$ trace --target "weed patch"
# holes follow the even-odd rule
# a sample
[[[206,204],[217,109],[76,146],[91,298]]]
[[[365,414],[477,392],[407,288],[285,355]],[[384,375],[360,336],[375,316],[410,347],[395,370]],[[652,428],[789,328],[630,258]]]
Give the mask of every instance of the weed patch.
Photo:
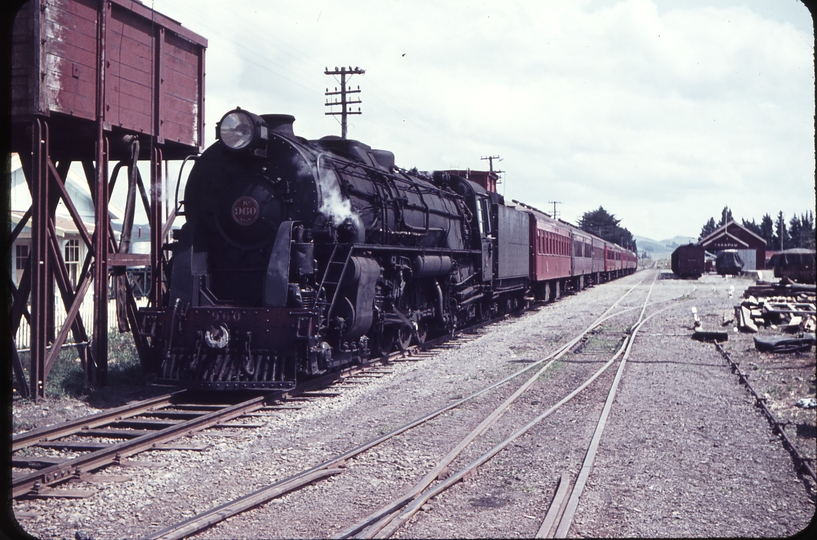
[[[103,386],[86,380],[86,375],[80,359],[80,353],[75,347],[63,348],[54,363],[45,382],[45,392],[47,397],[56,399],[67,398],[80,399],[92,405],[101,407],[114,406],[124,403],[139,393],[148,389],[148,379],[143,370],[131,333],[119,333],[114,331],[108,334],[108,355],[107,384]],[[20,358],[26,378],[29,380],[30,352],[20,352]]]

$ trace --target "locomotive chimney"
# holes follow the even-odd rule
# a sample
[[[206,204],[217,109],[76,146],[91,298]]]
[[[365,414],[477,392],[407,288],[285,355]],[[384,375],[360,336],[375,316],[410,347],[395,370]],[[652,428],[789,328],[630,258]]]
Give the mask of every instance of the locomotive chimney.
[[[284,114],[268,114],[266,115],[261,115],[261,117],[267,124],[269,131],[286,137],[293,138],[295,137],[293,129],[293,124],[295,120],[295,116]]]

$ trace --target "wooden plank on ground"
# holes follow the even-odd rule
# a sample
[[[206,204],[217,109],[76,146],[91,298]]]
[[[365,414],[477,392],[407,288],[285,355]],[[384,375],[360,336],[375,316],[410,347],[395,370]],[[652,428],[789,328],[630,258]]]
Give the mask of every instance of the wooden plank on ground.
[[[741,329],[744,330],[755,333],[758,332],[758,328],[752,320],[750,310],[744,306],[741,306],[741,317],[743,325]]]

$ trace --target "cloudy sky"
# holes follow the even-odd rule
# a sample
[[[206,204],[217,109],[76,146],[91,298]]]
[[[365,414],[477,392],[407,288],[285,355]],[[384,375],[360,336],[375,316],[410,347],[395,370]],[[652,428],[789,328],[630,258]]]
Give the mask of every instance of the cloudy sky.
[[[367,70],[348,82],[361,89],[362,115],[350,117],[349,137],[395,153],[398,166],[428,170],[451,168],[488,169],[487,156],[501,156],[493,165],[504,172],[500,193],[552,212],[554,200],[560,217],[575,222],[587,211],[603,206],[634,234],[659,240],[679,235],[696,239],[703,224],[728,204],[736,218],[759,219],[782,210],[787,219],[815,207],[813,27],[810,12],[797,0],[695,0],[679,2],[660,0],[550,1],[530,0],[296,1],[142,0],[210,40],[206,56],[206,143],[213,142],[215,122],[235,105],[257,113],[287,113],[296,116],[295,132],[309,139],[341,132],[338,118],[326,115],[324,91],[339,84],[323,70],[347,65]]]

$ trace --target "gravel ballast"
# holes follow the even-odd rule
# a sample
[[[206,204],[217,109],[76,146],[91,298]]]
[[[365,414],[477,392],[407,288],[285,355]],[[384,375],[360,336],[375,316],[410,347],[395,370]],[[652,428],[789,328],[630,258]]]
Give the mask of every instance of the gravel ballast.
[[[794,461],[714,345],[692,340],[693,322],[691,307],[696,307],[705,329],[730,331],[725,348],[780,419],[793,422],[786,430],[804,454],[814,459],[815,412],[794,407],[798,398],[815,396],[815,352],[774,355],[755,352],[751,336],[721,326],[722,314],[737,303],[751,280],[706,275],[698,280],[657,279],[651,293],[652,310],[669,307],[646,323],[637,336],[569,534],[573,537],[636,537],[789,536],[805,529],[815,514],[813,481],[796,474]],[[644,282],[618,306],[635,308],[599,327],[563,357],[449,468],[456,472],[579,385],[614,354],[626,329],[635,322],[655,271],[643,271],[492,325],[427,359],[395,362],[379,376],[343,385],[339,396],[313,399],[296,410],[278,411],[245,420],[265,426],[252,429],[222,428],[184,438],[177,443],[206,446],[204,451],[150,451],[134,458],[161,466],[111,466],[100,473],[131,477],[121,482],[76,482],[69,487],[99,490],[87,499],[34,499],[14,501],[13,508],[23,529],[40,538],[138,538],[308,468],[467,395],[546,356],[598,317],[617,297],[645,277]],[[575,480],[618,364],[614,365],[585,391],[482,466],[474,475],[427,503],[394,537],[532,537],[538,531],[563,472]],[[348,462],[344,472],[272,501],[201,532],[196,538],[314,538],[334,535],[406,491],[519,385],[502,386]],[[16,402],[13,411],[17,423],[32,427],[92,412],[73,399],[40,403]]]

